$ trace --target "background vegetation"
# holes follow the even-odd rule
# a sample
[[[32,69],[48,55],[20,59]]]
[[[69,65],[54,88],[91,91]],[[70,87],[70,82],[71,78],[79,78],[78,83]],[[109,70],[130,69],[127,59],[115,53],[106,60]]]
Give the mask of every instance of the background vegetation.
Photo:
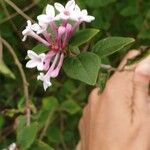
[[[27,50],[30,49],[36,45],[35,41],[30,38],[24,43],[21,41],[22,37],[21,33],[26,25],[26,19],[31,18],[35,21],[37,15],[41,14],[44,8],[48,3],[53,4],[56,0],[0,0],[0,34],[2,38],[0,41],[0,115],[0,149],[6,148],[13,142],[17,143],[21,149],[42,150],[49,150],[53,149],[60,150],[74,150],[79,139],[78,128],[78,123],[82,113],[82,109],[86,103],[89,92],[94,87],[90,86],[90,87],[79,81],[68,78],[63,70],[61,70],[61,74],[57,79],[52,80],[54,86],[50,87],[45,93],[41,83],[36,80],[37,72],[25,68],[26,61],[25,59]],[[87,44],[80,47],[80,51],[89,51],[92,46],[99,40],[109,36],[114,36],[133,37],[136,41],[132,47],[137,48],[143,45],[150,45],[150,1],[144,0],[77,0],[76,2],[81,6],[79,7],[88,9],[90,14],[96,17],[96,20],[90,24],[83,24],[81,28],[90,27],[100,29],[100,31],[94,39]],[[110,64],[115,67],[127,51],[127,48],[119,52],[118,52],[102,60],[105,64]],[[32,113],[31,118],[32,126],[25,127],[26,116],[25,115],[29,105]],[[103,89],[105,81],[109,76],[109,73],[104,71],[100,76],[100,79],[97,85],[98,85]],[[26,87],[26,79],[29,84],[28,90]],[[30,103],[24,101],[29,97]],[[60,3],[67,3],[61,0]]]

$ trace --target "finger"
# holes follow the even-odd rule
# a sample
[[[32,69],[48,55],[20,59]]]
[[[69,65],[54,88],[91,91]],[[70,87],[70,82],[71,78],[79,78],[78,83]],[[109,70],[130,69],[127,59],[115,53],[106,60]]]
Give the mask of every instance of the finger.
[[[83,149],[87,149],[89,144],[90,144],[90,139],[92,126],[93,124],[94,115],[96,108],[98,100],[99,102],[100,97],[99,93],[100,89],[99,88],[95,88],[90,94],[88,100],[88,104],[84,107],[83,112],[82,118],[80,119],[79,128],[81,139],[82,150]]]
[[[107,95],[110,95],[110,97],[115,98],[116,101],[119,100],[119,102],[124,100],[124,97],[127,97],[126,100],[130,100],[131,99],[132,91],[132,84],[133,72],[123,71],[119,72],[115,72],[113,76],[109,79],[106,85],[106,87],[104,91]],[[135,50],[133,50],[128,53],[120,64],[118,68],[120,69],[126,64],[128,59],[132,59],[138,55],[139,53],[139,51]],[[117,94],[117,98],[116,96]],[[113,97],[114,96],[116,97]]]
[[[79,143],[77,145],[76,150],[82,150],[81,147],[81,141],[79,141]]]
[[[127,63],[129,59],[132,59],[139,55],[141,52],[138,50],[132,50],[128,52],[128,53],[123,59],[118,68],[118,70],[122,70]]]
[[[137,67],[135,71],[133,81],[134,79],[133,91],[134,89],[133,93],[134,91],[133,99],[135,107],[139,110],[137,111],[139,111],[143,113],[149,111],[148,106],[149,91],[150,77],[150,56],[144,60],[140,63],[139,64]]]
[[[88,100],[88,104],[92,105],[93,107],[94,107],[100,99],[100,88],[96,87],[98,88],[96,88],[93,90],[92,91],[89,96]],[[93,106],[93,105],[94,105],[94,106]]]

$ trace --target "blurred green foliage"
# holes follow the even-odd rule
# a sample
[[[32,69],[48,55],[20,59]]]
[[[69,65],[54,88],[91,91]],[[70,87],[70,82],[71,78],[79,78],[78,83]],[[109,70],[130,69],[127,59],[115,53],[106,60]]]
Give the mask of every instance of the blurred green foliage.
[[[21,41],[22,37],[21,33],[26,25],[26,20],[20,15],[9,5],[4,0],[0,0],[0,36],[9,42],[22,64],[29,83],[29,91],[31,103],[30,104],[32,112],[31,119],[32,123],[29,127],[25,127],[24,108],[25,103],[24,98],[22,80],[14,61],[6,48],[1,46],[0,47],[0,51],[4,52],[0,54],[0,79],[0,149],[8,147],[11,143],[16,142],[23,150],[28,149],[35,150],[74,150],[79,139],[78,128],[78,123],[82,113],[82,109],[85,105],[89,92],[93,87],[86,86],[84,83],[68,78],[62,69],[61,73],[57,80],[53,80],[53,86],[48,89],[47,92],[44,92],[41,83],[36,80],[37,73],[33,70],[27,70],[25,67],[26,60],[25,59],[27,50],[33,47],[38,52],[42,49],[40,45],[36,46],[35,42],[31,39],[29,39],[24,43]],[[79,4],[81,8],[86,8],[91,15],[95,16],[96,20],[90,24],[82,25],[83,30],[85,27],[92,28],[96,28],[101,31],[92,41],[88,43],[88,50],[93,49],[97,53],[96,46],[93,48],[93,45],[98,41],[109,36],[133,37],[136,41],[133,47],[137,48],[143,45],[150,45],[150,1],[142,0],[77,0],[76,2]],[[36,20],[36,16],[42,13],[43,10],[47,3],[53,4],[56,0],[12,0],[12,2],[33,19]],[[117,66],[118,63],[127,51],[127,48],[122,51],[116,53],[109,57],[102,59],[103,63]],[[109,76],[105,71],[99,76],[100,87],[104,87],[104,82]],[[85,51],[87,44],[80,47],[81,51]],[[120,47],[116,44],[113,48],[117,51]],[[128,45],[131,41],[127,41],[124,46]],[[94,77],[90,77],[90,83],[93,78]],[[92,59],[92,55],[87,57]],[[104,50],[103,55],[106,55]],[[84,78],[79,80],[84,81]],[[106,45],[103,44],[107,50]]]

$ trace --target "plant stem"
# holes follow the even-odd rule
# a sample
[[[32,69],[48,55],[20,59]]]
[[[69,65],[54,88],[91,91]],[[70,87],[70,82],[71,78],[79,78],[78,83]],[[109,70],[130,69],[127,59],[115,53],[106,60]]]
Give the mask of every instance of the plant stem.
[[[1,37],[0,39],[0,59],[2,59],[3,55],[3,47]]]
[[[12,8],[18,12],[18,14],[19,14],[27,20],[32,20],[30,21],[35,22],[27,15],[19,8],[10,0],[4,0],[7,4],[11,6]]]
[[[52,117],[54,113],[55,110],[53,108],[52,112],[51,110],[48,116],[47,120],[41,133],[39,137],[39,138],[41,141],[44,137],[48,128],[51,123]]]
[[[16,55],[14,50],[11,46],[6,40],[1,37],[1,39],[2,43],[6,46],[12,56],[14,60],[16,65],[17,65],[19,72],[20,72],[23,83],[24,94],[25,98],[25,103],[26,119],[26,125],[30,125],[30,115],[31,117],[30,104],[29,97],[28,84],[25,73],[22,67],[22,65],[19,60],[17,56],[18,55]]]
[[[8,17],[6,18],[4,18],[1,22],[0,20],[0,24],[2,24],[17,16],[18,15],[20,15],[16,12],[12,14]],[[38,1],[34,3],[33,3],[28,6],[24,8],[23,8],[22,12],[26,12],[29,11],[29,10],[37,5],[39,1]]]
[[[137,64],[129,66],[125,65],[122,69],[119,69],[111,66],[111,65],[102,64],[101,63],[100,68],[110,71],[118,72],[125,71],[133,71],[136,65]]]
[[[118,69],[111,66],[111,65],[102,64],[99,66],[103,69],[110,71],[117,71]]]

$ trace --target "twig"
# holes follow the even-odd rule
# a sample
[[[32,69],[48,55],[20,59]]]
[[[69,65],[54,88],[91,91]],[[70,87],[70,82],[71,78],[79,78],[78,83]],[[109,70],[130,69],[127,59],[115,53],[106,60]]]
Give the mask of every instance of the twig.
[[[68,149],[63,137],[64,127],[64,119],[62,115],[62,112],[60,110],[60,131],[61,129],[60,136],[61,143],[62,145],[64,150],[68,150]]]
[[[7,8],[5,3],[4,0],[1,0],[1,3],[5,13],[8,18],[10,15]],[[14,30],[17,31],[17,29],[15,25],[11,19],[10,22]]]
[[[51,110],[48,116],[47,120],[43,129],[39,137],[39,138],[41,141],[44,137],[49,126],[51,122],[53,114],[55,110],[53,108],[52,112]]]
[[[13,21],[14,20],[9,20],[11,25],[12,25],[13,28],[15,33],[17,34],[17,37],[22,38],[22,37],[18,31],[17,27],[16,26]],[[6,6],[6,4],[4,0],[1,0],[1,3],[5,13],[8,18],[10,15],[10,14]],[[26,50],[26,47],[28,49],[24,43],[23,42],[23,46]]]
[[[0,24],[2,24],[17,16],[18,15],[17,11],[16,13],[10,15],[9,17],[5,18],[1,21],[0,20]],[[28,11],[35,6],[36,6],[39,1],[35,2],[37,3],[32,3],[32,4],[26,7],[21,11],[26,12]]]
[[[20,72],[23,83],[24,94],[25,98],[25,104],[26,108],[25,106],[26,112],[26,124],[29,125],[30,125],[30,114],[31,116],[30,106],[29,95],[28,88],[28,84],[25,73],[22,67],[22,65],[19,60],[16,54],[15,53],[15,52],[11,46],[6,40],[1,37],[1,39],[2,43],[6,46],[12,56],[14,60],[16,65],[17,65],[19,72]]]
[[[2,42],[0,37],[0,59],[2,59],[3,55],[3,47]]]
[[[111,71],[117,71],[118,69],[111,66],[111,65],[102,64],[99,66],[103,69]]]
[[[127,66],[126,64],[122,69],[115,68],[110,65],[102,64],[101,63],[100,68],[110,71],[116,71],[114,72],[118,71],[116,72],[129,71],[133,71],[136,65],[137,64],[133,65],[129,66],[131,65]]]
[[[18,14],[19,14],[27,20],[31,20],[33,22],[35,21],[27,15],[18,7],[11,1],[9,0],[3,0],[8,4],[12,7],[12,8],[18,12]]]

